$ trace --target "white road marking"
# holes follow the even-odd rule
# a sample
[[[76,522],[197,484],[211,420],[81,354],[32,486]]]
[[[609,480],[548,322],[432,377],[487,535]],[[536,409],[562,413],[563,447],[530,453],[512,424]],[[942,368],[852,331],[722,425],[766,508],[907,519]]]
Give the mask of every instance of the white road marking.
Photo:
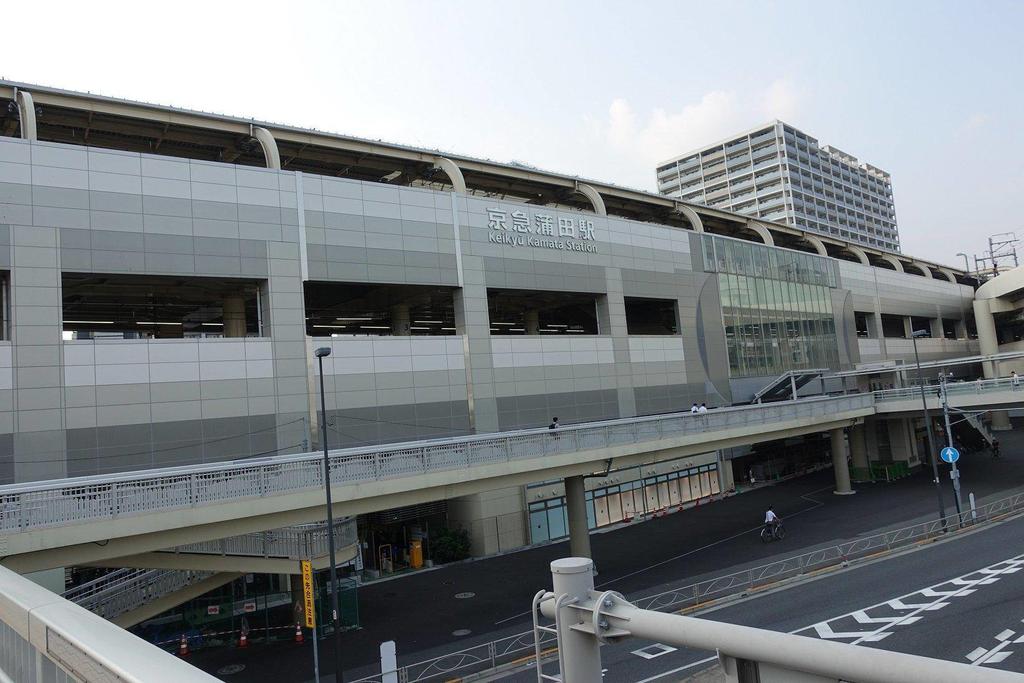
[[[653,644],[633,651],[630,653],[642,658],[650,660],[664,655],[677,650],[677,648],[660,643],[655,643]]]
[[[821,639],[844,640],[852,644],[868,642],[877,642],[890,635],[893,627],[914,624],[922,619],[922,613],[938,610],[948,606],[950,598],[963,597],[974,593],[981,586],[990,585],[1000,580],[1002,576],[1020,571],[1024,562],[1024,555],[1020,555],[916,591],[800,629],[794,633],[811,632]],[[877,628],[870,630],[837,630],[832,626],[845,619],[851,619],[859,624],[880,624]],[[979,663],[987,663],[1000,655],[995,650],[1002,645],[990,651],[979,648],[971,653]],[[938,588],[951,585],[962,587],[952,590]],[[880,609],[882,614],[873,615],[868,613]],[[885,612],[905,612],[905,614],[889,614]]]
[[[971,666],[980,666],[1000,663],[1012,655],[1014,652],[1004,649],[1011,644],[1017,644],[1024,643],[1024,633],[1013,640],[1016,631],[1006,629],[995,636],[995,640],[999,641],[997,645],[989,649],[982,647],[976,648],[965,656],[971,662]]]

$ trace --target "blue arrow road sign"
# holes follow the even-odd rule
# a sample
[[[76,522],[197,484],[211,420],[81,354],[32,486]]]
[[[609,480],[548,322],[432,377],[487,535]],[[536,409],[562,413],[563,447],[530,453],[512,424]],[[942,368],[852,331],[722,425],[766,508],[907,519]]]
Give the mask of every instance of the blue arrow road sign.
[[[941,460],[951,464],[957,462],[960,456],[959,452],[956,448],[950,447],[944,447],[940,453]]]

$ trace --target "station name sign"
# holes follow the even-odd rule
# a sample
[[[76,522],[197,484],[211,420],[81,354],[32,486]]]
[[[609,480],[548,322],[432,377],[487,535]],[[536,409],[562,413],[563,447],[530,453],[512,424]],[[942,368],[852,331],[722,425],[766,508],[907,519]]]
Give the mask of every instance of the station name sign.
[[[567,216],[556,216],[546,213],[529,213],[519,209],[508,211],[498,208],[487,208],[488,242],[505,245],[512,247],[525,246],[586,253],[598,253],[597,249],[594,222],[590,219]]]

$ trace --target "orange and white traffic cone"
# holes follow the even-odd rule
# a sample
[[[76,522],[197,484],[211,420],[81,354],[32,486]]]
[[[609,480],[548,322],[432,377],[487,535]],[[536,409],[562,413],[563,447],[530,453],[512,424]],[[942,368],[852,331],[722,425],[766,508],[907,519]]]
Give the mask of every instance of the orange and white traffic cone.
[[[245,630],[241,631],[238,646],[239,649],[243,649],[248,647],[247,634]]]
[[[302,625],[297,623],[296,626],[295,638],[294,639],[295,643],[300,644],[304,643],[304,638],[301,626]]]
[[[181,657],[185,657],[189,655],[188,641],[185,635],[186,634],[182,634],[180,641],[178,655]]]

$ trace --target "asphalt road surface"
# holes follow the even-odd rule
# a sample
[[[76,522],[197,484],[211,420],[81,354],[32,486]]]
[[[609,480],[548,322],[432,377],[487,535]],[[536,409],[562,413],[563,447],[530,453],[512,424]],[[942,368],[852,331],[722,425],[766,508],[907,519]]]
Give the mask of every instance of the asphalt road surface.
[[[1024,517],[1020,517],[968,534],[799,583],[787,588],[751,597],[703,614],[702,618],[738,624],[1016,672],[1024,674],[1024,532]],[[713,653],[672,648],[648,641],[633,639],[602,648],[602,661],[608,683],[645,683],[678,681],[714,663]],[[505,682],[536,681],[533,671],[507,676]]]
[[[755,565],[935,515],[935,491],[927,472],[897,482],[857,485],[857,496],[832,496],[833,473],[829,470],[644,522],[592,535],[592,548],[599,572],[597,586],[637,597]],[[361,629],[344,634],[342,655],[347,681],[378,671],[378,648],[381,641],[395,640],[401,666],[527,630],[530,626],[529,605],[536,590],[550,586],[549,562],[569,554],[567,541],[476,561],[455,564],[361,587],[359,592]],[[226,682],[285,683],[311,680],[311,651],[308,643],[300,648],[290,643],[255,644],[246,650],[226,648],[193,652],[192,663],[213,674],[225,666],[241,665],[245,668],[235,675],[221,675]],[[1024,431],[1001,434],[1004,456],[997,460],[982,455],[961,458],[964,492],[973,491],[980,498],[1024,487]],[[789,535],[783,543],[761,544],[755,537],[768,504],[785,519]],[[321,641],[320,662],[332,663],[331,641]],[[456,593],[474,592],[472,599],[455,599]],[[947,490],[946,503],[951,509],[951,496]]]

